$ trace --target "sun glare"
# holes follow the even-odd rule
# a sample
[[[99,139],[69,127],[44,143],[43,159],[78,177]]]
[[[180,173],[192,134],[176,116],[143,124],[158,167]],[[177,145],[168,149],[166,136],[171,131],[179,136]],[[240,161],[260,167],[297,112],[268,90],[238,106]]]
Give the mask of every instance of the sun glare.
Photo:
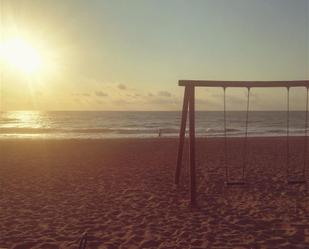
[[[6,64],[14,69],[27,74],[33,74],[38,73],[42,69],[43,63],[43,59],[38,49],[33,46],[25,40],[19,38],[15,38],[2,43],[0,46],[0,55]]]

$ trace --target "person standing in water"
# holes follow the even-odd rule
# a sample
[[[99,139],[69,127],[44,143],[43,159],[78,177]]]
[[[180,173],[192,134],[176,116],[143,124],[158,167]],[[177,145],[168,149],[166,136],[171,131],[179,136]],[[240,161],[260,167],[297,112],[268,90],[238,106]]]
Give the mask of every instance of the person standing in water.
[[[161,128],[159,128],[158,133],[158,137],[161,137],[162,136],[162,132]]]

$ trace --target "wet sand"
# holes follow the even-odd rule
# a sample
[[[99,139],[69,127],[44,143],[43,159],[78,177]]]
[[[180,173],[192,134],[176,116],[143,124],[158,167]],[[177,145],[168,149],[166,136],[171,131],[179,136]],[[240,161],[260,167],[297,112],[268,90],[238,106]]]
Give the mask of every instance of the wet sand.
[[[188,185],[188,157],[185,153],[180,187],[176,188],[173,184],[177,149],[177,139],[158,138],[153,139],[75,140],[9,140],[0,142],[0,247],[13,248],[78,248],[78,240],[83,232],[87,232],[88,236],[87,248],[215,248],[309,248],[309,193],[306,185],[287,185],[286,180],[286,138],[249,138],[246,171],[246,184],[242,186],[226,186],[223,147],[223,140],[218,138],[202,139],[197,140],[197,165],[198,209],[188,209],[189,192]],[[231,178],[237,179],[241,174],[243,159],[243,144],[240,138],[228,140],[228,159]],[[291,168],[301,169],[303,158],[303,138],[293,138],[291,142]]]

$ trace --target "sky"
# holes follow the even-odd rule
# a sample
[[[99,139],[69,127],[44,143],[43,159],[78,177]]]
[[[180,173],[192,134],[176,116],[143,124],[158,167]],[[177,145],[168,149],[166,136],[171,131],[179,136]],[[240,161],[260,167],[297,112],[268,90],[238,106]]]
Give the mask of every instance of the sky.
[[[229,80],[288,80],[309,79],[309,0],[140,0],[43,0],[0,0],[0,44],[16,38],[27,43],[27,50],[15,51],[13,63],[8,63],[4,58],[0,59],[1,87],[1,110],[181,110],[182,104],[183,88],[178,86],[179,79]],[[251,109],[256,110],[284,110],[286,106],[286,89],[253,89],[251,93]],[[197,109],[206,110],[223,110],[223,89],[199,88],[196,92]],[[246,89],[228,89],[227,96],[228,110],[241,110],[245,109]],[[305,109],[305,89],[291,90],[291,109]]]

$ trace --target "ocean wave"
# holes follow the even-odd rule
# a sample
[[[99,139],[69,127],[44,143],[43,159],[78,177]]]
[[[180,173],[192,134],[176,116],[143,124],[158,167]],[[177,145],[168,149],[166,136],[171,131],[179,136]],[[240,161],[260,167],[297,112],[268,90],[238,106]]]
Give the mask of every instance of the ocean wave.
[[[179,131],[179,129],[175,128],[162,128],[160,129],[162,133],[178,133]]]
[[[87,129],[76,129],[70,130],[70,132],[83,133],[105,133],[124,134],[158,134],[160,130],[161,132],[162,133],[177,133],[178,131],[178,129],[173,129],[165,128],[161,129],[155,128],[157,129],[140,127],[138,128],[103,128],[95,129],[97,128]]]
[[[143,128],[107,128],[74,128],[70,129],[56,128],[43,128],[21,127],[2,127],[4,128],[0,128],[0,133],[3,134],[35,134],[58,133],[70,133],[93,134],[103,134],[107,133],[120,134],[158,134],[160,130],[162,134],[171,134],[178,133],[180,129],[168,128],[157,129]]]
[[[91,133],[96,134],[94,133],[100,134],[104,133],[125,134],[157,134],[160,132],[163,134],[179,134],[179,128],[154,128],[142,127],[136,128],[126,127],[124,128],[74,128],[70,129],[52,128],[4,128],[0,129],[0,130],[8,133],[12,132],[13,133],[17,132],[24,133],[51,133],[55,132],[68,133],[82,133],[86,134]],[[224,131],[223,129],[207,129],[206,133],[223,133]],[[230,128],[225,131],[229,132],[240,132],[243,130],[239,129]],[[196,134],[205,133],[205,130],[200,128],[196,127]],[[189,132],[189,129],[186,129],[186,132]]]
[[[213,128],[209,128],[205,131],[208,133],[223,133],[224,131],[224,129],[217,129]],[[232,128],[228,128],[227,127],[226,132],[239,132],[243,131],[240,129]]]
[[[0,133],[2,134],[6,133],[7,134],[38,134],[47,133],[51,133],[59,131],[61,131],[61,129],[49,128],[37,128],[19,127],[10,127],[8,128],[0,128]]]
[[[276,133],[274,134],[279,133],[286,133],[287,132],[285,128],[285,130],[283,129],[270,129],[272,130],[263,131],[266,133]]]
[[[72,129],[52,128],[42,128],[24,127],[10,127],[6,128],[0,128],[0,133],[13,134],[35,134],[54,133],[103,133],[112,132],[113,129],[105,128],[100,128],[88,129],[90,128],[84,129]]]

